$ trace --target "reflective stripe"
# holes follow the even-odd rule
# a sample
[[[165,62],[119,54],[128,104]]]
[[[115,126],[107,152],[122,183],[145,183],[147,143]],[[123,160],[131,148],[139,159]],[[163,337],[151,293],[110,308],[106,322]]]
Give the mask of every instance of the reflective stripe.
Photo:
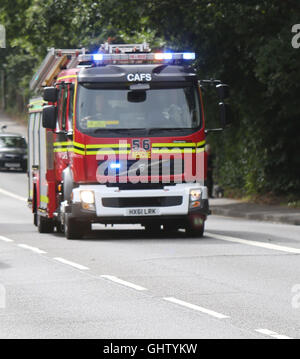
[[[179,142],[181,143],[154,143],[153,142],[152,147],[182,147],[196,147],[196,144],[194,143],[183,143]]]
[[[85,151],[77,150],[79,149],[74,148],[74,153],[82,155],[85,155]]]
[[[117,151],[119,150],[113,151],[115,150],[109,151],[104,151],[100,149],[97,151],[88,151],[87,150],[86,155],[93,155],[102,154],[106,155],[115,154],[128,154],[131,152],[128,150],[123,150]]]
[[[171,154],[182,153],[194,153],[197,151],[194,149],[179,149],[173,148],[175,149],[154,149],[153,148],[152,153],[156,154],[161,153]]]
[[[57,146],[66,146],[73,145],[73,142],[54,142],[54,144],[52,145]]]
[[[84,149],[85,147],[85,145],[80,143],[74,142],[73,141],[74,146],[79,147]]]
[[[40,196],[40,202],[48,204],[49,202],[49,198],[46,196]]]
[[[57,81],[58,81],[69,78],[77,78],[77,75],[67,75],[69,76],[64,76],[57,79]]]
[[[54,151],[55,153],[64,152],[68,152],[69,149],[67,148],[55,148]]]
[[[205,140],[197,143],[197,147],[201,147],[205,145],[206,141]]]
[[[87,149],[92,148],[90,149],[99,148],[127,148],[129,147],[130,149],[130,145],[129,143],[126,143],[122,144],[102,144],[90,145],[86,145],[86,146]]]

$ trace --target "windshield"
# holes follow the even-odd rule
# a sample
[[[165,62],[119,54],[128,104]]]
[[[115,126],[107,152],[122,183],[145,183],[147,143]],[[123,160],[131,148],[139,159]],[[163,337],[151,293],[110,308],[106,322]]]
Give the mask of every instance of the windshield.
[[[0,148],[21,148],[26,149],[27,147],[27,145],[25,139],[21,137],[16,137],[9,136],[5,137],[0,137]]]
[[[77,123],[78,129],[84,132],[105,132],[105,130],[156,129],[195,129],[200,127],[200,108],[197,88],[193,86],[182,87],[178,88],[153,88],[146,90],[132,91],[127,88],[121,89],[108,89],[93,88],[92,85],[80,85],[78,94],[77,115]]]

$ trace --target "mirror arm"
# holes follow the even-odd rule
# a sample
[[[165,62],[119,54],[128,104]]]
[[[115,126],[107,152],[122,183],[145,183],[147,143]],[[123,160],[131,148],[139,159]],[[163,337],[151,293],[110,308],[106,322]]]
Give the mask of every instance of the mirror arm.
[[[214,132],[218,132],[219,133],[223,131],[225,129],[221,128],[217,128],[213,129],[205,129],[205,134],[213,133]]]

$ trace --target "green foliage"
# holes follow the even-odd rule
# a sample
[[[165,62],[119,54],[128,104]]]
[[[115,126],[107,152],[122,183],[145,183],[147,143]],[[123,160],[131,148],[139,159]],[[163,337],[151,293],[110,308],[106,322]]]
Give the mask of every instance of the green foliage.
[[[19,107],[24,106],[24,101],[29,95],[27,83],[50,47],[87,47],[92,51],[109,37],[115,42],[128,42],[149,41],[153,49],[162,47],[175,50],[195,51],[198,55],[197,70],[201,78],[218,78],[231,86],[231,101],[234,117],[232,127],[220,135],[210,134],[208,138],[216,155],[216,175],[218,182],[228,188],[243,190],[245,194],[251,194],[271,192],[278,193],[300,193],[300,155],[298,147],[300,140],[300,109],[298,105],[300,89],[300,50],[291,48],[292,25],[299,22],[300,4],[298,0],[210,0],[171,0],[99,0],[18,0],[14,1],[2,0],[0,6],[0,23],[6,24],[8,49],[0,51],[0,70],[5,69],[9,107],[13,106],[15,99],[19,99]],[[215,126],[218,117],[217,100],[208,91],[204,96],[208,128]]]

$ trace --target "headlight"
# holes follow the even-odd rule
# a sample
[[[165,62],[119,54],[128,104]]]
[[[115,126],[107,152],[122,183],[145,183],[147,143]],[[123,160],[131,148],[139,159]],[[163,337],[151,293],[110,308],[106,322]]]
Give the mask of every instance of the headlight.
[[[199,189],[194,189],[190,190],[190,200],[191,202],[198,201],[201,199],[202,191]]]
[[[84,203],[89,204],[94,204],[95,202],[95,198],[94,193],[93,191],[85,190],[80,192],[81,201]]]

